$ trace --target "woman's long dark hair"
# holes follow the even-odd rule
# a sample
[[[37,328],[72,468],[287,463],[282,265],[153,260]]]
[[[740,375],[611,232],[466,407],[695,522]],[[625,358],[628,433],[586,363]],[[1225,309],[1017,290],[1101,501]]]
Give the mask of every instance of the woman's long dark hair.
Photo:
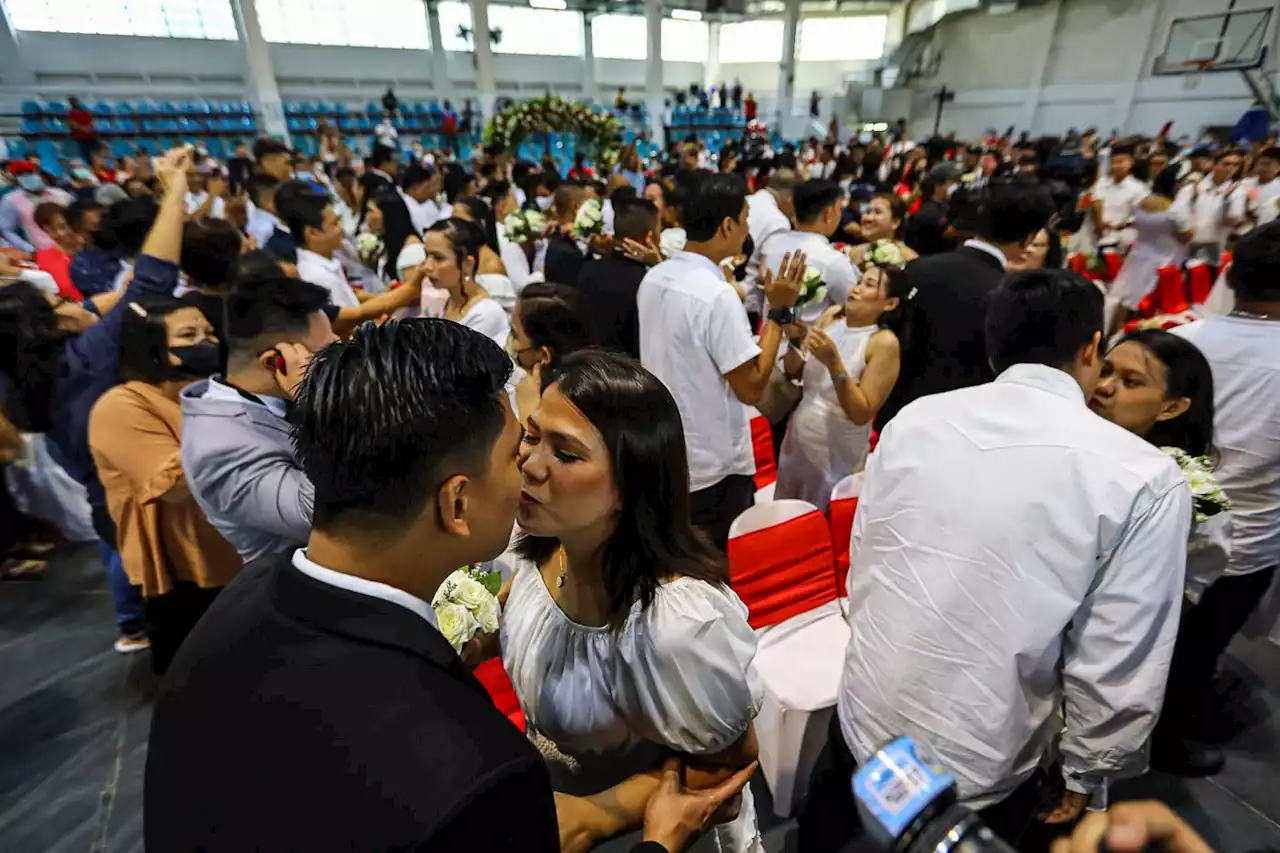
[[[21,281],[0,287],[0,383],[5,393],[4,413],[20,430],[45,433],[51,426],[51,398],[55,381],[65,373],[65,346],[68,335],[59,329],[55,311],[42,293],[30,282]]]
[[[382,214],[383,222],[383,256],[384,262],[383,277],[389,280],[397,279],[397,259],[407,239],[411,236],[422,237],[414,226],[406,204],[395,190],[386,190],[377,194],[374,200]]]
[[[885,298],[898,298],[898,304],[892,309],[883,311],[876,320],[877,327],[892,330],[899,339],[901,348],[906,351],[914,314],[913,288],[903,268],[884,265],[875,265],[885,277]]]
[[[474,196],[467,196],[457,199],[454,203],[455,207],[464,207],[484,233],[484,245],[488,246],[495,254],[500,254],[496,228],[496,218],[493,210],[484,199]]]
[[[1193,456],[1216,457],[1213,442],[1214,400],[1213,376],[1207,360],[1195,345],[1166,331],[1152,329],[1138,331],[1125,336],[1116,343],[1134,342],[1143,346],[1164,365],[1166,373],[1165,398],[1189,398],[1190,406],[1182,415],[1156,423],[1145,438],[1153,445],[1178,447]]]
[[[615,531],[603,550],[604,579],[609,602],[609,624],[616,629],[624,625],[633,603],[638,601],[644,609],[652,604],[662,578],[677,575],[720,585],[727,577],[724,559],[692,524],[685,439],[679,411],[667,387],[627,355],[588,350],[566,357],[560,370],[546,379],[598,429],[610,453],[616,486],[622,502]],[[525,535],[516,546],[519,554],[541,566],[559,547],[558,539]]]
[[[567,356],[593,346],[597,343],[592,327],[582,308],[578,288],[560,284],[535,282],[527,285],[521,292],[516,308],[523,331],[535,348],[546,346],[551,354],[550,368],[557,369]]]
[[[1152,189],[1153,193],[1164,197],[1171,201],[1175,199],[1178,191],[1180,166],[1170,165],[1161,170],[1152,181]]]

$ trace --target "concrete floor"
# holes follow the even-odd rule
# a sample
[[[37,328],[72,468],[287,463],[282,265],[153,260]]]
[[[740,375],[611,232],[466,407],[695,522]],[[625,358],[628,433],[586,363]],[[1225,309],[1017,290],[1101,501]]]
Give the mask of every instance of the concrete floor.
[[[142,850],[142,783],[153,680],[146,654],[124,657],[114,652],[111,604],[103,573],[92,546],[57,553],[47,574],[39,580],[0,582],[0,851],[19,853],[128,853]],[[1188,780],[1156,773],[1115,786],[1115,799],[1159,797],[1185,817],[1219,853],[1241,853],[1280,846],[1280,648],[1261,642],[1236,641],[1228,661],[1229,673],[1236,677],[1245,729],[1228,747],[1228,767],[1216,778]],[[767,792],[758,778],[754,782],[767,851],[784,851],[790,848],[793,823],[771,818]]]

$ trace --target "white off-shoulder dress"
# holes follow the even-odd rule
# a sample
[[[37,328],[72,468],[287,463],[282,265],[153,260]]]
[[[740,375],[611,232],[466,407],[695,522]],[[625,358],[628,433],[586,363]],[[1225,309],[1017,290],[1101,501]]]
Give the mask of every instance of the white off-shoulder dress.
[[[719,752],[738,740],[758,713],[763,687],[753,665],[757,637],[747,621],[747,608],[730,589],[688,578],[677,578],[662,585],[647,610],[634,604],[622,629],[584,626],[571,621],[553,600],[537,567],[521,559],[502,616],[503,661],[526,716],[531,737],[544,736],[578,765],[575,771],[553,762],[549,765],[556,790],[580,796],[602,790],[655,765],[671,750],[702,756]],[[755,853],[762,850],[751,793],[747,788],[738,819],[715,828],[715,838],[721,853]]]

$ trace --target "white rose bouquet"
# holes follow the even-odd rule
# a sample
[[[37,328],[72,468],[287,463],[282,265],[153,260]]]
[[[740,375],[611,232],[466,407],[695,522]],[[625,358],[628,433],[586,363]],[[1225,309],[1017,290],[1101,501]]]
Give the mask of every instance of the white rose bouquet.
[[[1206,457],[1193,457],[1181,449],[1173,447],[1160,448],[1178,463],[1183,477],[1191,488],[1193,499],[1193,520],[1195,524],[1202,524],[1212,517],[1230,509],[1232,504],[1213,475],[1214,462]]]
[[[509,240],[522,246],[541,238],[547,226],[547,218],[541,213],[536,211],[516,210],[506,216],[502,221]]]
[[[820,271],[813,267],[806,267],[802,282],[800,295],[795,304],[796,309],[811,302],[820,302],[826,298],[827,289]]]
[[[453,572],[441,585],[432,601],[440,631],[457,652],[478,633],[492,633],[498,630],[500,610],[496,596],[501,584],[501,574],[497,572],[485,572],[476,567],[467,567]]]
[[[585,241],[591,237],[603,233],[604,219],[602,205],[598,199],[591,199],[582,204],[576,215],[573,227],[575,236],[579,239]]]
[[[896,268],[901,268],[905,266],[906,260],[900,248],[894,240],[883,239],[873,242],[863,256],[864,266],[884,266]]]
[[[366,232],[357,235],[356,246],[360,261],[367,266],[373,266],[383,249],[383,240],[377,235]]]

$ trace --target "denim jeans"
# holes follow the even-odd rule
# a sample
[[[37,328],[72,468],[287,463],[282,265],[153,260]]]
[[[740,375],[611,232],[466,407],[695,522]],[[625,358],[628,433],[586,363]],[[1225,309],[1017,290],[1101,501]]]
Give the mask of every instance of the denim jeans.
[[[108,582],[112,596],[118,630],[122,633],[137,633],[142,631],[142,598],[139,587],[133,586],[123,568],[121,555],[115,548],[99,540],[98,545],[100,557],[106,569]]]

